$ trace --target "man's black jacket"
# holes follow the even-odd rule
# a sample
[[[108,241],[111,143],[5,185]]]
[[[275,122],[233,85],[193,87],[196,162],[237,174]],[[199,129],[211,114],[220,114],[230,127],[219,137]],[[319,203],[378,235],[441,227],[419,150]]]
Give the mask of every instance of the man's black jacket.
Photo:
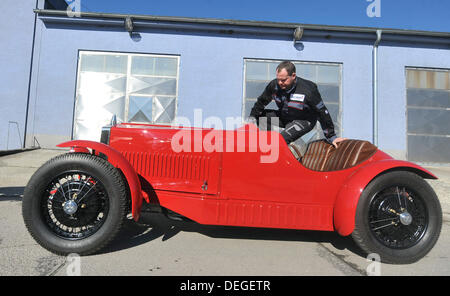
[[[296,120],[307,120],[313,125],[319,121],[323,130],[324,134],[328,141],[332,142],[336,137],[333,122],[328,110],[325,105],[318,90],[317,86],[314,82],[297,77],[290,90],[282,90],[278,85],[276,79],[272,80],[266,87],[264,91],[258,98],[250,113],[250,117],[259,118],[263,112],[264,108],[274,99],[279,109],[281,123],[285,125],[290,122]]]

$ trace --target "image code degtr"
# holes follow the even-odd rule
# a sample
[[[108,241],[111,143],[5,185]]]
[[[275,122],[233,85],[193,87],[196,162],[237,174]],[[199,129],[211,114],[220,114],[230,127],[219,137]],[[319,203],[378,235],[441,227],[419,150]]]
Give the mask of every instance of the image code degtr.
[[[187,280],[189,281],[184,282],[180,284],[180,291],[206,291],[210,293],[215,289],[222,289],[226,291],[270,291],[270,281],[263,281],[259,280],[249,281],[224,281],[222,285],[215,285],[215,283],[195,282]]]
[[[225,281],[224,284],[224,290],[243,291],[269,291],[270,289],[270,282],[268,281]]]

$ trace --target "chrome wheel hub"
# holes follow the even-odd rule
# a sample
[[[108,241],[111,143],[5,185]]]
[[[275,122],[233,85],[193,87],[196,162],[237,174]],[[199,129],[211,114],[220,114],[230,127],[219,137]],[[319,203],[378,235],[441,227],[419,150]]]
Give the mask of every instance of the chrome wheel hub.
[[[404,212],[399,215],[400,221],[403,225],[410,225],[412,222],[412,215],[405,211],[406,212]]]
[[[78,207],[77,203],[75,201],[71,200],[67,201],[63,204],[63,209],[66,214],[71,215],[72,215],[77,211]]]

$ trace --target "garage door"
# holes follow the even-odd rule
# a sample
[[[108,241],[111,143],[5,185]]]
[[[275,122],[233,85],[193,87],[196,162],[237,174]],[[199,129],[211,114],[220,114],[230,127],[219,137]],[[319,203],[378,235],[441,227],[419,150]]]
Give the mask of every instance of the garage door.
[[[406,68],[407,86],[407,126],[408,160],[427,163],[450,163],[450,83],[449,70]]]

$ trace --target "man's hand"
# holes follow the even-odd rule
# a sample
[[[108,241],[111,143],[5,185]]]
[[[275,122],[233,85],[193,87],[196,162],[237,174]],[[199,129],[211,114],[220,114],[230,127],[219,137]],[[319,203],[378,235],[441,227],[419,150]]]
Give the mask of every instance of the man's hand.
[[[347,140],[347,138],[336,138],[332,143],[332,144],[336,149],[337,147],[337,143]]]

